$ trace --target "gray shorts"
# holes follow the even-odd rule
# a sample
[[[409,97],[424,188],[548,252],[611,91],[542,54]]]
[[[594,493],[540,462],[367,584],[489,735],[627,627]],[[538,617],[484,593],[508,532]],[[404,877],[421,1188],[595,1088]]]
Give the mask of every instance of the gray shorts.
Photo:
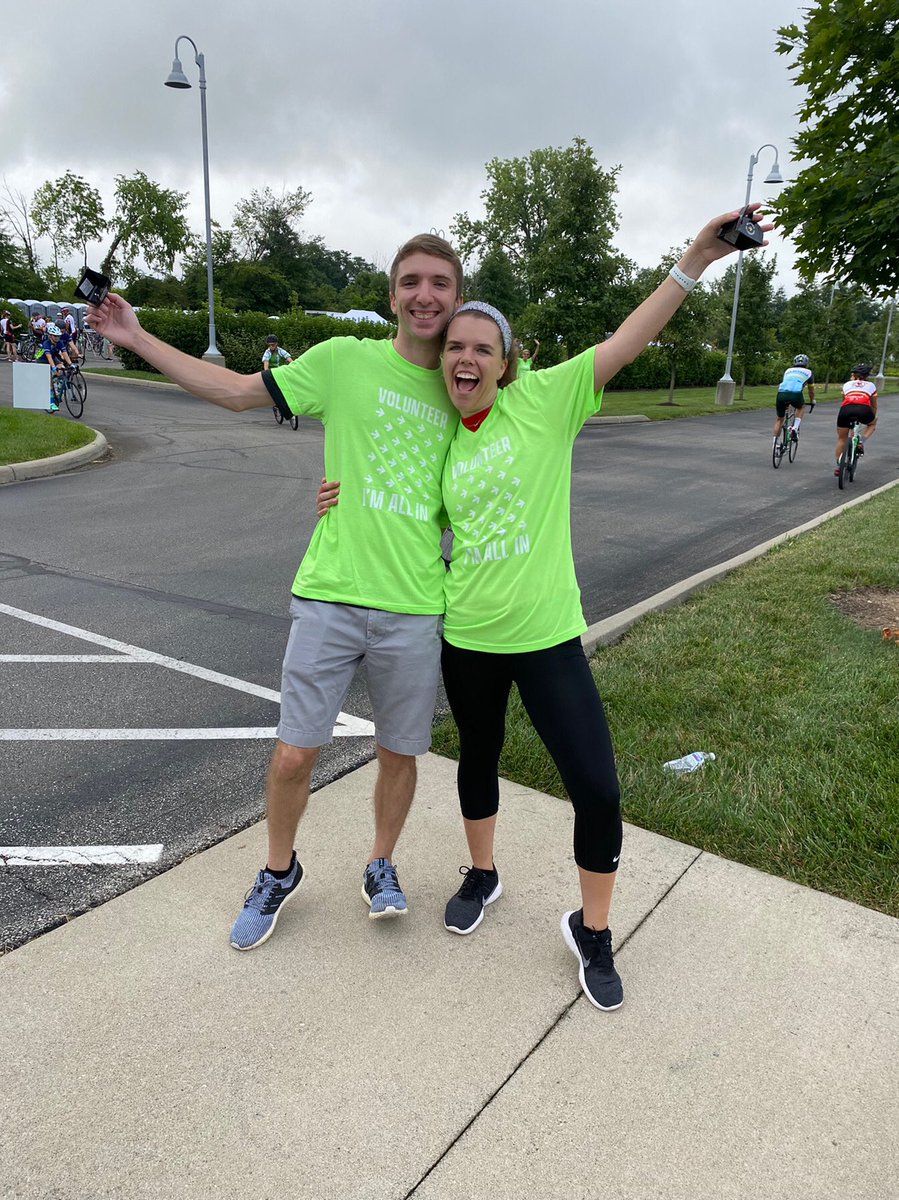
[[[281,716],[276,736],[289,745],[312,748],[328,744],[357,667],[364,661],[378,744],[398,754],[417,755],[428,752],[439,673],[442,617],[435,615],[401,614],[334,603],[294,598],[290,610],[293,621],[282,668]]]

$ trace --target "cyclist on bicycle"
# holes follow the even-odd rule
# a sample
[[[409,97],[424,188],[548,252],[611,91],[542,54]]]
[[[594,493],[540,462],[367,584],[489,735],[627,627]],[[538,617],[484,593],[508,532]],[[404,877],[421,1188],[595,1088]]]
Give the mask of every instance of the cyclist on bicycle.
[[[786,370],[779,386],[776,401],[776,419],[773,432],[773,440],[776,445],[781,433],[787,410],[791,406],[795,409],[796,415],[791,436],[793,441],[798,439],[801,420],[805,412],[804,390],[807,384],[810,404],[809,412],[813,410],[815,402],[814,376],[810,368],[808,355],[800,354],[794,358],[792,366]]]
[[[67,335],[69,340],[67,349],[74,362],[78,362],[81,358],[81,354],[77,344],[77,324],[75,318],[71,313],[68,305],[62,305],[60,312],[60,325],[65,335]]]
[[[47,362],[54,373],[61,373],[68,366],[73,366],[68,350],[69,338],[55,323],[49,323],[46,329],[46,336],[35,357],[35,362]],[[58,406],[51,384],[50,403],[50,412],[58,411]]]
[[[851,379],[843,385],[843,400],[837,415],[837,432],[836,457],[837,467],[834,473],[838,476],[840,459],[845,449],[850,426],[858,421],[868,427],[859,444],[858,455],[864,454],[863,443],[872,436],[877,422],[877,401],[878,395],[876,387],[868,378],[872,369],[870,365],[862,363],[852,367]]]
[[[263,370],[269,370],[278,366],[283,362],[289,365],[293,360],[289,353],[278,344],[278,339],[276,335],[271,334],[266,337],[267,348],[262,356]]]

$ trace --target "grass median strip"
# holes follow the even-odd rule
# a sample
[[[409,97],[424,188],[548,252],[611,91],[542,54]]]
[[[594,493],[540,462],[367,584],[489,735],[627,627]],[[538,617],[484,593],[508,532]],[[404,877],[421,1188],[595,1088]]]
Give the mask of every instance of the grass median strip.
[[[91,443],[96,435],[94,430],[81,424],[59,417],[37,412],[0,408],[0,465],[16,464],[63,453]]]
[[[616,645],[599,650],[592,661],[615,741],[626,819],[644,828],[899,917],[899,643],[843,614],[830,597],[872,587],[899,606],[899,489],[895,489],[770,552],[676,609],[645,618]],[[507,740],[500,766],[502,776],[556,796],[566,795],[554,767],[514,696],[510,710]],[[713,751],[718,759],[690,776],[670,775],[661,764],[693,750]],[[437,730],[434,750],[452,756],[458,753],[452,721]]]

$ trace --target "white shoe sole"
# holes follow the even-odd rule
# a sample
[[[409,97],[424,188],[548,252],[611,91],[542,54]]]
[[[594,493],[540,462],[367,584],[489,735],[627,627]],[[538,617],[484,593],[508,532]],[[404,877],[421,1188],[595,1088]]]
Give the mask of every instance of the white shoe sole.
[[[485,899],[480,913],[475,921],[466,929],[462,929],[448,924],[444,920],[444,925],[445,929],[463,936],[467,935],[475,931],[483,921],[484,917],[484,911],[487,905],[491,904],[503,894],[503,889],[501,881],[498,881],[497,885],[491,895]]]
[[[363,884],[361,891],[362,897],[368,905],[370,910],[368,915],[370,919],[377,919],[401,917],[407,914],[408,909],[400,909],[393,906],[389,906],[382,911],[376,912],[371,909],[371,900]]]
[[[622,1006],[623,1000],[614,1005],[607,1006],[599,1004],[589,991],[586,985],[583,959],[570,928],[569,919],[575,910],[571,910],[563,915],[560,925],[561,931],[566,944],[579,961],[579,979],[582,990],[587,999],[597,1008],[602,1011],[614,1011]]]

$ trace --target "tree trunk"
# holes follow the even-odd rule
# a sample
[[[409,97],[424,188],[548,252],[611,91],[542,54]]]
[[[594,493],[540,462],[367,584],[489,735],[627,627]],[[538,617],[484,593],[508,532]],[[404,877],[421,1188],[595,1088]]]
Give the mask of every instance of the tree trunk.
[[[116,251],[122,239],[122,234],[120,230],[113,237],[109,250],[100,267],[100,272],[105,275],[111,277],[111,269]]]
[[[662,402],[662,406],[675,406],[674,396],[676,376],[676,364],[672,362],[671,368],[668,393],[668,397],[666,401]]]

